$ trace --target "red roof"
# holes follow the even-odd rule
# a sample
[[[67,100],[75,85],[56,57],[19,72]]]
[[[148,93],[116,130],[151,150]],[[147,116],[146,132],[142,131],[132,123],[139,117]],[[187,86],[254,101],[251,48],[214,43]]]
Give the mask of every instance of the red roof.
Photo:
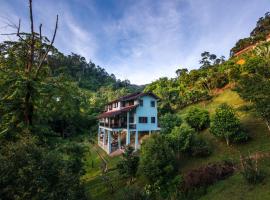
[[[133,100],[139,98],[139,97],[148,95],[154,97],[155,99],[159,99],[159,97],[153,93],[151,92],[135,92],[137,93],[133,93],[119,98],[108,103],[109,104],[120,101],[124,101]]]
[[[101,118],[111,117],[127,112],[137,107],[139,105],[130,105],[132,106],[128,106],[120,109],[121,110],[116,110],[105,112],[104,112],[98,116],[99,120]]]

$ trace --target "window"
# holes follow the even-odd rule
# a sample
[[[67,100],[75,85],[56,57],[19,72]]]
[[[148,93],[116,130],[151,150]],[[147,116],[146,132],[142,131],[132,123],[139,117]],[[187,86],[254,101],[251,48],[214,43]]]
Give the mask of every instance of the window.
[[[147,117],[139,117],[139,123],[147,123]]]
[[[143,100],[139,100],[140,107],[141,106],[143,106]]]
[[[134,123],[134,116],[130,116],[129,119],[129,123]]]
[[[151,123],[155,123],[155,117],[151,117]]]
[[[155,107],[155,101],[151,101],[151,107]]]

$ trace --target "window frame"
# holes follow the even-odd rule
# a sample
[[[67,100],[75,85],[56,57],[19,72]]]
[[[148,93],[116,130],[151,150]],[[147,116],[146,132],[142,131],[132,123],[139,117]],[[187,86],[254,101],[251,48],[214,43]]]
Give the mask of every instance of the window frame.
[[[152,116],[154,117],[151,117],[151,123],[154,124],[156,123],[156,117]]]
[[[139,104],[142,108],[144,103],[143,99],[139,99]]]
[[[153,100],[150,101],[150,106],[152,107],[156,107],[156,102]]]
[[[138,121],[140,122],[138,123],[147,124],[148,122],[148,117],[142,116],[140,117],[139,117]]]

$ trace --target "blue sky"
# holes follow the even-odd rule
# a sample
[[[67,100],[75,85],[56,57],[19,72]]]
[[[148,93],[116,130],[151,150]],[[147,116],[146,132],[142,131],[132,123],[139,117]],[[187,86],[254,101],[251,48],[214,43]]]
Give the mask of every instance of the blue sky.
[[[251,30],[255,25],[258,18],[263,16],[265,12],[270,11],[270,0],[144,0],[34,0],[34,14],[37,24],[41,22],[47,35],[51,36],[56,13],[60,15],[59,29],[56,39],[55,45],[58,49],[66,54],[73,52],[81,55],[106,69],[110,73],[114,73],[119,79],[128,79],[133,83],[144,84],[165,76],[174,77],[176,69],[183,67],[190,69],[198,68],[198,62],[201,52],[208,51],[219,56],[223,55],[227,58],[230,50],[238,39],[248,36]],[[0,0],[0,32],[7,32],[11,31],[4,25],[11,21],[15,23],[21,18],[23,28],[28,29],[28,10],[27,0]],[[0,40],[8,39],[1,36]]]

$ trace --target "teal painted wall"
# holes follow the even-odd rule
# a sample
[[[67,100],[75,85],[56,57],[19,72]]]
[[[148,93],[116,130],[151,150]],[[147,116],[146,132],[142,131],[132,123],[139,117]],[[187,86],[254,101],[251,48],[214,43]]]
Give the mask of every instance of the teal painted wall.
[[[137,130],[140,131],[158,130],[158,126],[157,111],[157,100],[151,96],[144,96],[140,98],[143,100],[143,106],[138,106],[136,109],[136,118]],[[147,117],[147,123],[139,123],[139,117]],[[151,101],[155,101],[155,107],[151,107]],[[155,123],[151,123],[151,117],[155,117]]]

